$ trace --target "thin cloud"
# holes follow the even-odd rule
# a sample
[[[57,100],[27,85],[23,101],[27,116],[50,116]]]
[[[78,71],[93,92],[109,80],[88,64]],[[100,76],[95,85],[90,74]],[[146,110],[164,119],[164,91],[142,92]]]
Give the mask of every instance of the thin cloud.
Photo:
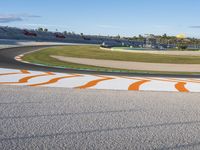
[[[46,24],[21,24],[25,26],[36,27],[40,26],[43,27],[53,27],[62,28],[66,28],[66,26],[62,25]]]
[[[0,15],[0,23],[6,23],[18,21],[23,21],[23,19],[17,16],[9,15]]]
[[[24,14],[20,14],[16,15],[12,14],[0,14],[0,23],[7,23],[19,21],[23,21],[28,18],[37,18],[42,17],[37,15]]]
[[[200,29],[200,26],[191,26],[188,28]]]

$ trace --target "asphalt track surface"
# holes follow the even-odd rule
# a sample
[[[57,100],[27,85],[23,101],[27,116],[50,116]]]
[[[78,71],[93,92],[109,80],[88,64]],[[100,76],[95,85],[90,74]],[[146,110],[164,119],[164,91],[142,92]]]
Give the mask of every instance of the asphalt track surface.
[[[109,149],[128,149],[132,150],[143,149],[147,150],[162,149],[200,149],[200,93],[194,93],[148,92],[115,91],[99,90],[78,90],[62,88],[44,88],[39,87],[35,88],[31,87],[4,86],[0,85],[0,150],[13,150],[32,149],[36,150],[47,149],[61,149],[65,150],[78,149]]]
[[[78,89],[58,88],[19,86],[11,86],[0,85],[0,149],[4,150],[17,149],[71,149],[149,149],[200,149],[200,93],[159,92],[120,91],[112,90],[84,90]],[[14,60],[15,56],[25,52],[34,50],[42,47],[28,47],[24,48],[19,48],[0,50],[0,68],[22,69],[42,71],[63,72],[69,72],[74,73],[74,70],[56,69],[45,67],[40,67],[28,64],[21,63]]]

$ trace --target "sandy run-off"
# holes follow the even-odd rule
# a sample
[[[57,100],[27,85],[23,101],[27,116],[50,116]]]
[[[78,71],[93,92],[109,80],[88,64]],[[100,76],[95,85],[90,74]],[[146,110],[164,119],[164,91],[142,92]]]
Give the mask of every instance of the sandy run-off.
[[[96,66],[103,67],[114,68],[118,69],[137,70],[156,71],[177,72],[200,72],[200,64],[172,64],[154,63],[135,62],[125,61],[106,60],[95,59],[79,58],[72,57],[56,56],[52,56],[54,55],[50,56],[58,60],[68,62],[79,64]]]

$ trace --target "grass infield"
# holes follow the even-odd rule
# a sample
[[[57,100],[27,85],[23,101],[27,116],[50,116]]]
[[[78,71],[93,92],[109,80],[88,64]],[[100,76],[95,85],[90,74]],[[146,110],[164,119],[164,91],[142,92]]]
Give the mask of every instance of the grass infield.
[[[99,59],[108,60],[129,61],[137,62],[158,63],[163,63],[184,64],[200,64],[200,56],[184,56],[170,55],[154,54],[136,53],[132,53],[109,51],[102,50],[97,46],[91,46],[85,45],[87,46],[61,46],[43,49],[42,50],[31,53],[25,55],[22,59],[29,62],[34,63],[42,64],[50,66],[59,66],[68,68],[79,69],[86,69],[102,71],[112,71],[142,73],[148,73],[169,74],[200,74],[198,73],[190,73],[184,72],[180,73],[174,72],[166,72],[146,71],[128,70],[111,68],[97,67],[90,65],[92,66],[63,62],[58,60],[51,57],[49,56],[52,55],[65,56],[69,57],[84,58]]]

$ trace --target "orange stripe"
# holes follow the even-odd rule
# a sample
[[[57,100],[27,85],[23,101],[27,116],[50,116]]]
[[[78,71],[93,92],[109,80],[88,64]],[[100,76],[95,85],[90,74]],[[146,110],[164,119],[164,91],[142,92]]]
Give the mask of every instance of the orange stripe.
[[[95,86],[96,85],[101,82],[108,80],[115,79],[113,78],[106,77],[106,78],[94,80],[89,82],[84,85],[77,87],[75,88],[84,89]]]
[[[157,80],[158,81],[162,81],[175,82],[187,82],[196,83],[200,83],[200,81],[195,80],[197,81],[191,80],[185,80],[173,78],[167,79],[151,78],[147,77],[146,78],[146,79]]]
[[[44,76],[52,75],[56,75],[50,72],[48,72],[43,74],[31,76],[23,78],[19,80],[19,83],[27,83],[28,81],[29,80],[33,78]]]
[[[129,79],[140,80],[144,79],[145,80],[146,79],[160,81],[175,82],[187,82],[196,83],[200,83],[200,81],[196,80],[187,80],[183,79],[185,80],[173,78],[166,79],[164,78],[160,78],[146,77],[142,78],[138,79],[140,78],[129,77],[125,77],[121,76],[123,78]]]
[[[20,70],[20,72],[8,73],[6,73],[0,74],[2,76],[7,75],[20,74],[29,74],[31,73],[26,70]]]
[[[137,91],[139,90],[141,85],[146,83],[151,81],[149,80],[140,80],[142,81],[135,82],[128,87],[128,90],[132,90]]]
[[[70,76],[65,76],[52,79],[46,82],[36,84],[28,85],[31,86],[39,86],[43,85],[52,84],[57,82],[62,79],[69,78],[78,77],[79,76],[83,76],[81,75],[72,75]]]
[[[124,78],[128,79],[141,80],[152,80],[161,81],[174,82],[178,82],[181,80],[174,80],[166,79],[156,78],[148,77],[140,78],[126,77],[121,77]]]
[[[21,73],[26,74],[30,74],[30,72],[26,70],[21,70],[20,69]]]
[[[179,80],[181,82],[187,82],[196,83],[200,83],[200,81],[198,80],[185,79],[181,80],[180,79],[176,79],[174,80]]]
[[[43,76],[54,75],[54,74],[50,72],[46,72],[48,73],[42,74],[31,76],[25,77],[21,79],[17,82],[0,82],[0,84],[14,84],[27,83],[30,79]]]
[[[186,87],[185,89],[186,82],[178,82],[175,86],[176,89],[181,92],[189,92],[189,91]]]

